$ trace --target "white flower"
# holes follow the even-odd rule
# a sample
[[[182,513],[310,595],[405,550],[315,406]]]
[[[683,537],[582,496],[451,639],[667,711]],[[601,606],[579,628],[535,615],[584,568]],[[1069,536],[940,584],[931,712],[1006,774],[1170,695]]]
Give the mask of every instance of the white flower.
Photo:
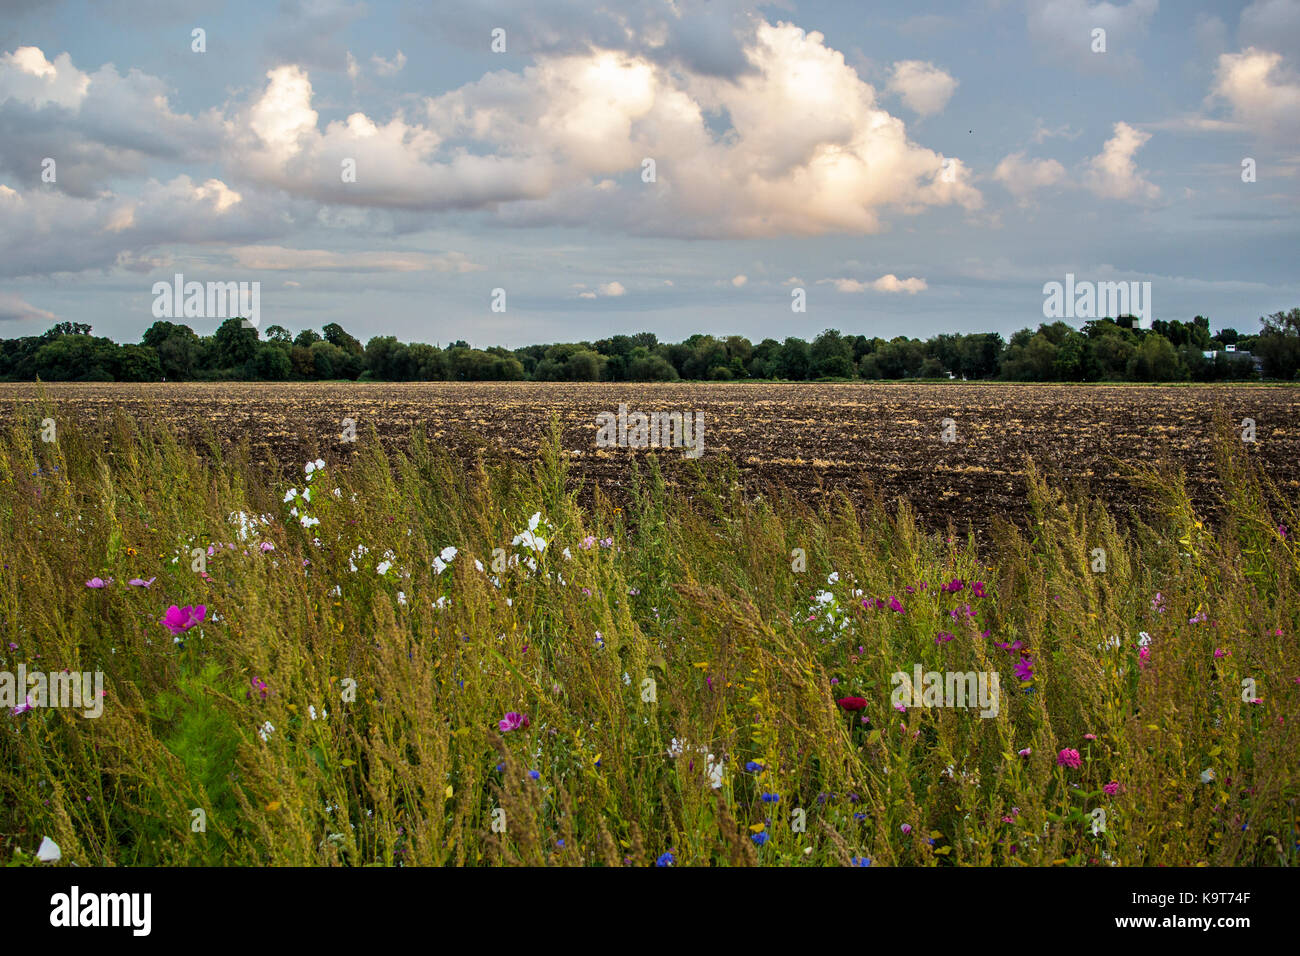
[[[314,462],[308,462],[304,467],[305,472],[308,476],[312,474],[316,467]]]
[[[446,546],[440,553],[440,558],[445,562],[449,562],[453,560],[458,553],[458,549],[454,546]]]
[[[1210,784],[1215,778],[1215,773],[1213,769],[1207,768],[1201,772],[1200,779],[1203,784]]]
[[[832,572],[827,580],[827,584],[830,585],[836,583],[839,579],[839,572]]]
[[[569,548],[566,547],[562,553],[563,557],[567,560],[571,560],[572,556]]]
[[[269,740],[270,736],[274,733],[275,729],[272,723],[268,719],[259,730],[259,736],[264,742]]]
[[[541,516],[541,512],[537,512],[530,518],[528,531],[535,531],[539,524]]]
[[[714,755],[708,753],[707,758],[708,765],[707,774],[709,778],[712,789],[720,789],[723,784],[723,777],[724,763],[720,760],[715,761]]]
[[[42,862],[55,862],[61,859],[61,850],[57,844],[50,838],[46,835],[42,840],[36,854],[38,860]]]
[[[475,559],[474,564],[476,568],[479,572],[483,572],[485,570],[483,564],[479,559]]]
[[[314,705],[309,705],[309,715],[311,720],[315,721],[317,718],[317,713]]]
[[[1151,641],[1150,635],[1146,632],[1140,632],[1138,644],[1142,647],[1148,646]]]
[[[305,488],[302,493],[302,497],[305,501],[310,502],[311,500],[311,488]]]
[[[320,524],[319,519],[305,515],[301,517],[301,523],[304,528],[315,526]]]
[[[376,567],[376,573],[381,576],[386,574],[392,565],[391,561],[386,560],[379,563]]]
[[[626,671],[623,676],[623,681],[625,685],[630,685],[631,681],[630,675]]]
[[[297,496],[297,488],[290,488],[286,493],[284,499],[284,503],[287,503]]]
[[[680,756],[684,751],[685,747],[684,743],[673,737],[668,751],[668,755],[673,758]]]
[[[326,464],[323,459],[317,458],[314,463],[317,470],[321,470],[325,468]]]

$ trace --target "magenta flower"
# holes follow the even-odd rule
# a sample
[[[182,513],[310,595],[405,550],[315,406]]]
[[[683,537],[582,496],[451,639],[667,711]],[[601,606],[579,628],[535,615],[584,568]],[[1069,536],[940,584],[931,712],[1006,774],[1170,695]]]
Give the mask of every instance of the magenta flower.
[[[1103,791],[1109,796],[1116,796],[1120,789],[1120,784],[1116,781],[1112,781],[1102,786]]]
[[[260,550],[265,553],[276,549],[273,543],[265,541],[262,541],[259,546]]]
[[[1089,733],[1084,735],[1084,739],[1090,741],[1094,741],[1097,739],[1095,734]]]
[[[1229,652],[1225,651],[1220,648],[1216,648],[1213,655],[1215,659],[1219,659],[1228,656]]]
[[[1286,525],[1280,525],[1277,527],[1277,531],[1281,539],[1285,540],[1288,535],[1288,530]]]
[[[1150,664],[1150,649],[1147,647],[1142,647],[1139,651],[1139,663],[1140,667],[1144,668]]]
[[[1026,759],[1030,756],[1032,752],[1031,748],[1026,747],[1017,752],[1019,756]]]
[[[176,636],[182,634],[205,619],[206,615],[206,605],[180,607],[173,605],[168,608],[161,623]]]
[[[1023,682],[1032,680],[1034,676],[1031,657],[1026,656],[1020,658],[1014,669],[1017,679]]]
[[[156,579],[156,577],[153,577],[147,580],[139,578],[131,578],[128,583],[131,586],[149,588]]]
[[[890,601],[888,606],[891,610],[899,613],[903,613],[903,606],[895,596],[891,595]]]
[[[957,593],[964,589],[964,583],[961,579],[955,578],[949,583],[941,586],[941,591],[945,593]]]
[[[110,578],[106,581],[98,577],[94,577],[86,582],[86,586],[89,588],[98,589],[103,588],[112,583],[113,578]]]
[[[908,835],[912,832],[912,828],[910,824],[902,824],[900,828],[904,835]]]
[[[940,632],[935,639],[936,644],[940,644],[950,642],[955,639],[955,635],[949,632]]]
[[[975,597],[980,598],[987,598],[983,582],[975,582],[972,586],[972,592]]]
[[[1081,757],[1078,751],[1073,749],[1063,749],[1059,752],[1057,760],[1058,765],[1067,767],[1073,769],[1077,769],[1081,767]]]
[[[525,715],[514,712],[507,712],[502,720],[498,721],[498,725],[501,732],[504,733],[519,729],[526,728],[530,725],[530,719]]]
[[[33,709],[34,706],[31,695],[27,695],[26,698],[25,703],[17,706],[12,709],[12,715],[17,716]]]

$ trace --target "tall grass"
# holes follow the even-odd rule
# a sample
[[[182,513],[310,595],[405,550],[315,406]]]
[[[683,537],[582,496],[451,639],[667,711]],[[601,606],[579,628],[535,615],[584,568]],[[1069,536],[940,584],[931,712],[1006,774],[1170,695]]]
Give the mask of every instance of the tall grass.
[[[981,552],[971,537],[922,534],[908,510],[834,500],[816,508],[778,490],[748,495],[727,463],[702,466],[687,488],[670,492],[647,457],[622,510],[601,496],[580,507],[554,430],[528,470],[502,462],[454,463],[416,431],[401,454],[364,437],[351,464],[301,476],[289,502],[281,468],[255,469],[246,449],[187,448],[164,429],[118,417],[103,435],[63,422],[52,444],[38,438],[46,408],[30,406],[0,441],[0,670],[103,671],[107,696],[100,718],[50,706],[0,715],[0,851],[23,864],[46,835],[79,865],[651,865],[1035,865],[1295,864],[1300,552],[1278,526],[1300,527],[1293,500],[1271,485],[1224,429],[1217,465],[1226,500],[1214,530],[1193,512],[1178,474],[1137,473],[1157,518],[1118,529],[1102,503],[1060,493],[1030,468],[1028,529],[1002,524]],[[997,671],[1002,695],[996,718],[958,707],[894,707],[892,673]],[[176,641],[160,621],[169,606],[203,605],[207,618]],[[544,550],[516,540],[535,514]],[[497,725],[509,711],[528,716],[527,726],[503,732]],[[1079,751],[1078,769],[1058,763],[1061,750]],[[449,545],[459,549],[439,574],[434,562]],[[857,713],[836,705],[849,696],[867,701]],[[1105,549],[1106,572],[1094,572],[1095,548]]]

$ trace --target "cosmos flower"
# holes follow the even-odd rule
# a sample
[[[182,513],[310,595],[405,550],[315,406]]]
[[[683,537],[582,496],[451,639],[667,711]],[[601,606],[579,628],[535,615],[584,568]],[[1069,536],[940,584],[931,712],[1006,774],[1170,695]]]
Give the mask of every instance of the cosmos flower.
[[[128,581],[129,586],[149,588],[156,579],[156,577],[151,577],[150,579],[146,580],[139,578],[133,578]]]
[[[171,605],[160,622],[175,635],[182,634],[203,621],[206,616],[206,605],[179,607],[175,605]]]
[[[1081,756],[1077,750],[1067,748],[1060,751],[1057,760],[1058,765],[1067,767],[1073,769],[1077,769],[1081,767]]]
[[[980,598],[986,598],[987,596],[983,582],[976,581],[972,586],[972,592],[975,597]]]
[[[1031,756],[1032,751],[1030,747],[1026,747],[1018,751],[1018,755],[1023,758],[1027,758]]]
[[[504,733],[519,729],[526,728],[530,725],[530,719],[525,715],[513,712],[507,712],[502,720],[498,721],[499,730]]]
[[[1026,656],[1020,658],[1014,669],[1018,680],[1023,682],[1032,680],[1034,676],[1031,657]]]
[[[27,695],[24,704],[21,704],[13,708],[11,712],[13,716],[18,716],[34,708],[34,704],[31,695]]]
[[[98,577],[94,577],[86,582],[86,587],[94,589],[100,589],[105,587],[112,583],[113,578],[110,578],[106,581]]]

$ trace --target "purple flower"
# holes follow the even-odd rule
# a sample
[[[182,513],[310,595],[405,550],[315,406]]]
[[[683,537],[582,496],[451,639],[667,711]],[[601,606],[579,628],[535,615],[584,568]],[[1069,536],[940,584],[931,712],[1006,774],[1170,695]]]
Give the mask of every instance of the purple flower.
[[[525,715],[513,711],[505,714],[504,718],[498,722],[499,730],[504,733],[519,729],[526,728],[530,725],[530,719]]]
[[[129,580],[128,585],[136,587],[142,587],[149,588],[156,579],[156,577],[153,577],[147,580],[139,578],[133,578]]]
[[[180,607],[171,605],[160,622],[175,635],[180,635],[204,620],[206,616],[206,605]]]
[[[1120,787],[1119,781],[1112,781],[1102,786],[1103,791],[1109,796],[1114,796],[1118,794]]]
[[[904,835],[908,835],[912,832],[912,828],[910,824],[905,824],[901,825],[900,829]]]
[[[1077,769],[1081,767],[1081,756],[1077,750],[1068,748],[1059,751],[1057,761],[1058,765],[1067,767],[1073,769]]]
[[[1034,676],[1031,657],[1021,657],[1015,668],[1015,672],[1017,679],[1023,682],[1032,680]]]
[[[935,639],[935,644],[940,644],[950,642],[955,639],[955,635],[949,632],[940,632]]]
[[[21,714],[33,709],[34,706],[31,695],[27,695],[24,704],[16,706],[12,709],[12,713],[15,717]]]
[[[98,577],[94,577],[86,582],[86,587],[94,589],[100,589],[105,587],[112,583],[113,579],[111,577],[106,581]]]
[[[902,605],[895,596],[891,595],[891,597],[888,605],[891,610],[898,613],[903,613],[903,607]]]
[[[983,582],[975,582],[972,587],[972,592],[975,597],[980,598],[987,598]]]

